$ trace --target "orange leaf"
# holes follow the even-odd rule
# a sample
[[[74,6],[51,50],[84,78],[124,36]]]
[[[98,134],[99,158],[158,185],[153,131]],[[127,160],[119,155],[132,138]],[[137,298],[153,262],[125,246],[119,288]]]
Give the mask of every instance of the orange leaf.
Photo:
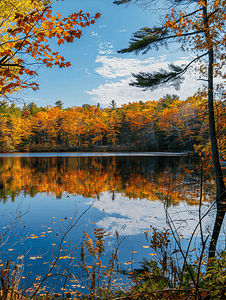
[[[7,272],[5,270],[1,270],[1,276],[4,278],[6,276]]]
[[[94,19],[100,18],[101,14],[99,13],[97,13],[94,18],[96,18]]]

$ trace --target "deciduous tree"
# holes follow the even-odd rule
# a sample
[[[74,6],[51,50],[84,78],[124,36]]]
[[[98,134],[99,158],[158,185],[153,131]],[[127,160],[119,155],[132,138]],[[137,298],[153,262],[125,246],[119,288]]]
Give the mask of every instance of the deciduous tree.
[[[119,51],[119,53],[133,52],[137,53],[141,52],[145,54],[148,50],[162,46],[166,46],[172,42],[176,42],[180,43],[182,51],[190,51],[195,56],[187,65],[177,66],[173,64],[169,64],[169,70],[160,70],[157,72],[147,73],[141,72],[137,74],[133,74],[135,81],[131,82],[131,86],[136,86],[145,89],[149,88],[153,90],[158,87],[173,86],[178,89],[184,78],[184,74],[196,63],[199,63],[198,67],[201,75],[200,79],[205,81],[207,90],[208,100],[209,128],[211,144],[212,161],[214,166],[215,178],[217,189],[216,195],[217,207],[217,216],[216,220],[209,252],[209,256],[214,256],[216,244],[221,225],[225,214],[225,209],[221,209],[226,197],[226,191],[223,179],[223,175],[220,163],[216,133],[214,109],[214,88],[216,92],[214,85],[214,78],[219,77],[224,79],[226,76],[223,69],[225,62],[225,52],[226,38],[225,23],[226,17],[225,0],[202,0],[198,1],[194,0],[190,1],[173,0],[171,3],[173,7],[170,13],[166,13],[165,20],[161,26],[155,27],[145,27],[134,33],[128,47]],[[119,0],[113,2],[117,4],[136,3],[144,3],[149,4],[155,2],[148,0]],[[186,11],[181,11],[179,4],[186,4]]]
[[[75,38],[81,39],[83,28],[95,23],[95,19],[100,17],[99,13],[92,17],[87,13],[83,13],[81,10],[66,17],[62,17],[60,13],[53,15],[52,8],[53,3],[51,1],[37,0],[3,0],[0,4],[0,32],[1,36],[0,41],[0,96],[7,98],[12,94],[22,89],[29,88],[33,89],[34,91],[38,89],[38,84],[32,80],[37,74],[37,67],[42,64],[51,68],[55,65],[60,68],[69,67],[70,63],[58,52],[55,52],[50,48],[49,39],[56,38],[58,46],[66,42],[71,44]]]

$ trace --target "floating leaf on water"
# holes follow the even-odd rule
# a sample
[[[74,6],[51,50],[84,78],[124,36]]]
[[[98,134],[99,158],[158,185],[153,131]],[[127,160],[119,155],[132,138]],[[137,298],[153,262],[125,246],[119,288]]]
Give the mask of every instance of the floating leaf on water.
[[[124,265],[127,265],[132,264],[132,261],[124,263]]]
[[[61,296],[61,294],[57,293],[55,293],[52,295],[56,298],[62,297]]]

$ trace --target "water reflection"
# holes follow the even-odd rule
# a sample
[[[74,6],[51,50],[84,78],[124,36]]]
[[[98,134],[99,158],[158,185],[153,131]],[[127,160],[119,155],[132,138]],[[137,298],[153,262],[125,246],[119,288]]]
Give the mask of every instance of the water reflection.
[[[190,205],[196,204],[199,199],[199,173],[193,158],[175,157],[147,157],[133,156],[127,157],[123,156],[103,157],[94,157],[88,156],[86,157],[0,157],[0,200],[3,204],[10,200],[15,202],[15,197],[21,194],[33,197],[38,193],[46,193],[60,199],[65,192],[70,195],[96,198],[98,199],[103,192],[107,192],[111,193],[111,199],[114,201],[116,193],[131,199],[147,199],[153,201],[158,200],[170,195],[168,205],[177,204],[182,200],[187,201]],[[206,182],[204,196],[204,200],[211,200],[213,191],[210,183]]]
[[[44,274],[50,258],[51,250],[59,241],[59,236],[67,227],[76,212],[78,217],[92,203],[94,204],[85,214],[78,224],[67,236],[70,245],[75,245],[81,242],[84,230],[91,235],[94,228],[103,228],[107,233],[111,232],[110,239],[114,242],[113,234],[117,231],[122,238],[127,237],[120,248],[120,260],[125,262],[131,259],[131,250],[135,250],[134,260],[138,263],[150,254],[150,248],[141,247],[146,243],[144,232],[150,230],[150,225],[161,229],[167,226],[165,216],[165,206],[170,207],[170,214],[177,227],[182,231],[184,236],[188,238],[198,220],[198,211],[200,176],[197,163],[190,157],[173,157],[123,156],[103,157],[99,156],[75,157],[64,156],[52,157],[0,157],[0,188],[1,212],[4,217],[0,219],[0,234],[6,230],[9,223],[9,216],[13,220],[19,201],[23,204],[20,208],[24,213],[28,208],[29,212],[17,225],[17,231],[26,238],[23,243],[8,245],[4,245],[1,249],[0,262],[24,256],[25,271],[40,274]],[[214,192],[207,177],[204,186],[203,211],[209,204]],[[112,253],[113,244],[109,242],[105,249],[107,262],[109,253]],[[202,222],[205,229],[212,221],[211,214]]]

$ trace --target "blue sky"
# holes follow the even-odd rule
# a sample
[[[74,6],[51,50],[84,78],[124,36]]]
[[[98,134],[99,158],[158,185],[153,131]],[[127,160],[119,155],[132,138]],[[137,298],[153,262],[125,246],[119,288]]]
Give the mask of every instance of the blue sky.
[[[40,85],[40,90],[36,92],[29,91],[23,92],[23,98],[27,103],[34,102],[40,106],[53,105],[56,101],[60,100],[64,103],[64,107],[79,106],[86,104],[94,105],[98,103],[103,107],[107,107],[111,100],[115,100],[119,107],[125,103],[137,101],[157,100],[168,93],[179,95],[181,99],[185,99],[196,92],[200,83],[188,74],[184,83],[180,91],[176,91],[172,88],[164,89],[159,89],[153,92],[149,91],[143,91],[139,88],[128,86],[131,79],[131,72],[136,73],[140,71],[156,71],[160,68],[167,68],[168,62],[174,62],[179,64],[188,62],[192,56],[179,52],[175,49],[167,50],[163,48],[158,51],[149,51],[146,55],[122,54],[118,54],[117,50],[127,47],[131,34],[144,26],[150,26],[158,24],[158,20],[152,11],[134,5],[127,7],[114,5],[112,0],[65,0],[54,3],[53,9],[65,16],[80,9],[93,15],[99,11],[102,17],[93,25],[83,29],[83,35],[80,40],[76,39],[74,43],[57,46],[56,41],[51,41],[51,45],[54,50],[60,52],[65,58],[71,62],[72,66],[65,69],[59,69],[55,67],[52,69],[43,67],[39,71],[39,75],[36,80]]]

